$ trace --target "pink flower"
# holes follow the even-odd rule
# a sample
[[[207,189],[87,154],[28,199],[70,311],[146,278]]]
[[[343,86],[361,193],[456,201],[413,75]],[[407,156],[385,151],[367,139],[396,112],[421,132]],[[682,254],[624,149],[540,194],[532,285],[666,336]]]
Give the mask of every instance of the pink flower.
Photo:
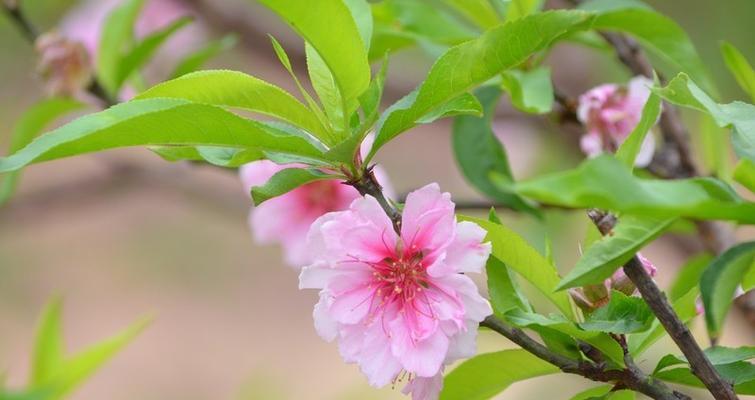
[[[593,157],[603,152],[615,152],[629,135],[639,122],[644,105],[650,94],[649,87],[653,83],[646,78],[640,76],[632,79],[626,87],[613,84],[605,84],[594,88],[580,96],[577,112],[578,119],[587,126],[587,133],[583,135],[580,144],[583,151],[588,157]],[[655,144],[652,135],[647,135],[634,164],[641,167],[649,164],[654,154]]]
[[[397,380],[403,371],[408,374],[410,383],[406,390],[413,394],[414,399],[436,399],[442,383],[440,374],[444,365],[461,358],[469,357],[476,352],[475,343],[478,323],[492,313],[489,303],[481,297],[474,282],[465,273],[481,271],[491,251],[490,243],[482,243],[487,232],[472,222],[456,222],[453,203],[448,193],[441,193],[437,184],[430,184],[408,195],[403,212],[400,235],[395,232],[392,223],[372,196],[355,200],[348,210],[324,215],[313,224],[308,236],[308,246],[314,262],[303,269],[300,278],[300,288],[320,288],[320,299],[314,310],[315,326],[320,336],[329,341],[338,340],[340,351],[346,362],[358,364],[373,386],[380,387]]]
[[[286,263],[298,269],[310,262],[306,253],[306,237],[312,223],[327,212],[346,210],[353,200],[359,197],[359,193],[352,187],[344,184],[337,180],[324,180],[309,183],[278,197],[271,199],[256,207],[250,212],[249,222],[256,241],[260,244],[280,243],[283,247]],[[253,186],[263,185],[272,176],[283,169],[303,166],[294,164],[288,165],[278,165],[266,159],[246,164],[240,168],[240,175],[247,195]]]

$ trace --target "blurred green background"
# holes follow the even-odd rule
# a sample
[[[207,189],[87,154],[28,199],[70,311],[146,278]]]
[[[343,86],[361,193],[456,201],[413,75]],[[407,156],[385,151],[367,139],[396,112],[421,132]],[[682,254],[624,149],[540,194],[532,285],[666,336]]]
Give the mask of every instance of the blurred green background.
[[[31,167],[25,173],[17,198],[0,210],[0,372],[8,371],[10,387],[25,383],[35,322],[45,302],[56,293],[65,297],[65,332],[72,350],[116,332],[146,312],[158,315],[152,326],[71,398],[78,399],[401,399],[400,388],[370,389],[356,367],[342,363],[335,345],[323,342],[315,333],[310,317],[317,293],[298,291],[297,271],[283,265],[278,248],[255,246],[245,222],[250,202],[233,173],[212,168],[165,163],[145,149],[130,149],[90,155]],[[301,73],[301,44],[278,19],[248,0],[175,0],[198,10],[198,21],[209,39],[237,30],[241,40],[234,50],[212,61],[210,67],[239,69],[293,90],[292,84],[278,64],[265,33],[274,32],[291,52]],[[720,39],[732,42],[755,64],[755,0],[656,0],[649,3],[677,21],[688,31],[721,88],[723,101],[745,98],[723,65],[718,49]],[[399,194],[435,180],[458,200],[479,198],[456,171],[450,148],[449,121],[419,127],[387,146],[379,157]],[[552,124],[514,112],[504,100],[494,127],[508,147],[515,174],[522,178],[542,170],[574,165],[579,159],[575,136],[561,133]],[[0,149],[7,147],[9,131],[22,111],[45,94],[35,72],[36,54],[3,15],[0,20]],[[628,77],[610,56],[564,45],[558,47],[550,58],[555,80],[571,96],[607,80],[623,81]],[[585,221],[581,213],[552,212],[544,224],[505,212],[504,219],[542,248],[546,233],[554,242],[558,266],[565,271],[576,261]],[[590,384],[578,377],[552,376],[513,385],[501,398],[512,399],[566,398]],[[425,74],[431,61],[418,50],[396,54],[391,63],[387,92],[389,102],[407,93]],[[660,267],[659,283],[667,284],[695,246],[685,238],[671,237],[652,244],[644,253]],[[52,28],[78,2],[71,0],[25,0],[23,5],[36,25],[45,30]],[[723,342],[728,345],[755,344],[754,332],[733,312]],[[481,333],[480,351],[512,346],[496,335]],[[648,370],[670,345],[656,346],[640,364]],[[755,237],[754,231],[743,231],[740,236]]]

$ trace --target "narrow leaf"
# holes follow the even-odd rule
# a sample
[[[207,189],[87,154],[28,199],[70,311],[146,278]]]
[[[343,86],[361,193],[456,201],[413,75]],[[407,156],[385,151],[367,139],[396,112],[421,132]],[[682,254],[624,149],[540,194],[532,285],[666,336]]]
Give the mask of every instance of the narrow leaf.
[[[554,292],[560,278],[555,268],[539,253],[526,242],[523,238],[513,231],[501,225],[479,218],[460,216],[459,219],[471,221],[479,225],[488,232],[485,240],[489,240],[493,246],[492,255],[504,263],[510,268],[532,284],[566,316],[572,316],[572,309],[569,297],[565,292]]]
[[[630,170],[619,161],[607,154],[585,161],[576,169],[543,176],[527,181],[520,181],[515,184],[516,191],[522,195],[546,204],[566,207],[585,208],[600,208],[634,215],[661,218],[686,217],[700,219],[725,219],[748,223],[755,223],[755,203],[745,201],[734,192],[732,188],[723,182],[712,178],[697,178],[674,180],[643,179],[633,176]]]
[[[520,64],[534,53],[548,47],[552,41],[563,35],[588,27],[591,21],[591,15],[583,12],[562,10],[536,14],[489,30],[478,38],[464,43],[450,49],[436,61],[424,82],[421,83],[411,100],[407,100],[399,107],[393,107],[386,112],[376,128],[377,136],[369,157],[370,159],[378,149],[399,134],[413,127],[422,116],[450,100],[506,70]]]
[[[498,352],[478,355],[464,362],[448,374],[444,380],[444,386],[440,396],[440,400],[481,400],[488,399],[503,391],[513,383],[531,378],[560,372],[558,368],[544,361],[525,351],[526,350],[506,350]]]
[[[732,303],[735,291],[752,265],[755,258],[755,242],[746,242],[732,247],[722,254],[711,263],[702,275],[700,283],[701,298],[705,307],[705,320],[710,335],[715,339],[719,336],[727,313]]]
[[[45,382],[56,372],[63,360],[63,345],[61,321],[62,303],[61,299],[57,298],[52,301],[46,306],[37,329],[33,354],[29,387],[36,387]]]
[[[246,149],[200,146],[156,146],[149,149],[167,161],[173,162],[180,161],[203,161],[218,166],[232,168],[238,167],[249,162],[265,158],[264,152],[256,148]]]
[[[97,55],[97,74],[102,84],[111,94],[115,94],[119,89],[118,84],[119,67],[125,52],[134,44],[133,27],[145,0],[126,0],[108,15],[103,25]]]
[[[487,86],[479,89],[474,93],[484,108],[484,116],[460,116],[454,119],[452,134],[453,148],[455,157],[461,171],[469,183],[488,197],[520,211],[526,211],[539,215],[535,209],[514,193],[500,189],[490,181],[490,173],[495,172],[508,179],[513,181],[512,173],[509,166],[507,154],[501,143],[495,135],[491,128],[492,120],[500,94],[500,90],[492,86]]]
[[[755,162],[749,159],[741,159],[737,164],[733,172],[733,179],[745,187],[752,192],[755,193]]]
[[[616,157],[631,169],[634,168],[635,160],[641,149],[643,143],[647,135],[658,120],[661,110],[661,97],[652,92],[643,108],[640,120],[636,126],[629,135],[616,152]]]
[[[17,123],[12,134],[9,149],[8,149],[11,154],[19,150],[31,142],[45,127],[58,118],[68,113],[85,107],[85,105],[72,99],[56,98],[51,98],[40,102],[27,109],[20,119]],[[2,176],[0,184],[0,205],[6,202],[13,194],[21,176],[21,171],[15,171]]]
[[[327,174],[315,169],[292,168],[288,168],[280,171],[275,174],[262,186],[256,186],[252,188],[251,194],[256,206],[268,200],[286,193],[302,185],[321,180],[334,179],[334,176]]]
[[[539,67],[534,69],[525,71],[517,70],[506,71],[503,75],[502,85],[509,94],[513,105],[521,111],[533,114],[543,114],[551,112],[554,100],[553,86],[551,80],[550,68],[546,67]]]
[[[558,285],[557,290],[599,283],[610,276],[633,256],[645,245],[653,240],[666,230],[674,220],[658,218],[640,218],[627,215],[620,218],[612,234],[603,237],[588,248],[572,270],[568,273]]]
[[[250,75],[239,72],[227,70],[207,70],[188,74],[176,79],[159,84],[138,95],[136,99],[163,98],[178,98],[201,103],[245,109],[271,116],[292,124],[303,129],[319,139],[326,140],[330,137],[327,129],[321,124],[316,115],[289,93],[274,85]]]
[[[12,171],[32,163],[120,147],[150,145],[199,145],[244,148],[256,148],[321,158],[323,153],[305,139],[254,121],[243,118],[217,107],[175,99],[145,99],[121,104],[104,111],[83,117],[38,138],[21,150],[6,158],[0,158],[0,172]]]
[[[721,51],[725,62],[729,70],[735,78],[743,90],[750,95],[753,102],[755,102],[755,71],[741,52],[729,43],[725,41],[721,43]]]

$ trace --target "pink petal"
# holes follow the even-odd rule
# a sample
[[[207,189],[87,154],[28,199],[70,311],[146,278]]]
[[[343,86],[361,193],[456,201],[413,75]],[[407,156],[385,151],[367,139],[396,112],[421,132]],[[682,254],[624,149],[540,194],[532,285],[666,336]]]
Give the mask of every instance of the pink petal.
[[[323,290],[320,294],[320,301],[314,306],[313,316],[315,328],[320,337],[329,342],[333,341],[337,337],[338,331],[338,324],[334,319],[330,317],[328,310],[332,301],[330,294]]]
[[[259,160],[242,165],[239,169],[239,174],[246,193],[248,194],[253,186],[259,186],[265,183],[276,173],[286,168],[285,167],[274,163],[268,160]]]
[[[454,239],[446,249],[446,255],[442,264],[451,267],[441,268],[435,268],[435,265],[428,268],[428,273],[432,276],[441,276],[449,273],[464,272],[469,272],[480,273],[484,268],[491,251],[491,243],[482,243],[487,233],[486,231],[476,224],[468,221],[464,221],[456,224],[456,231]]]
[[[453,240],[455,224],[454,205],[451,201],[449,193],[441,193],[439,187],[435,182],[408,194],[403,213],[401,235],[407,248],[411,251],[426,251],[423,256],[431,262],[436,254],[441,251]]]
[[[443,387],[443,376],[441,371],[432,377],[416,377],[409,381],[402,391],[405,394],[411,394],[412,400],[437,400]]]
[[[443,364],[449,345],[449,339],[443,332],[439,330],[423,340],[416,341],[411,338],[411,333],[402,317],[394,319],[390,324],[391,340],[391,347],[393,355],[400,361],[404,369],[417,375],[423,377],[430,377],[438,373]]]

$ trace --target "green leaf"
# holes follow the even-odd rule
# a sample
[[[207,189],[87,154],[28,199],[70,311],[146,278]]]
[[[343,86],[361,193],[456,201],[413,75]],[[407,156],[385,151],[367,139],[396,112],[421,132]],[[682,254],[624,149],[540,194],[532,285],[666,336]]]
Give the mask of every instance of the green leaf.
[[[59,297],[50,302],[46,307],[37,328],[31,370],[29,387],[36,387],[45,382],[59,369],[63,359],[63,344],[61,322],[61,316],[62,302]]]
[[[666,230],[674,220],[659,218],[640,218],[627,215],[620,218],[612,234],[603,237],[588,248],[572,270],[568,273],[558,285],[557,290],[570,288],[599,283],[610,276],[619,268],[630,259],[645,245],[653,240]]]
[[[460,170],[470,184],[487,196],[516,210],[529,212],[539,215],[535,209],[514,193],[502,190],[492,183],[490,179],[490,172],[494,171],[513,181],[512,173],[509,166],[506,152],[502,145],[493,132],[491,126],[492,120],[500,94],[500,90],[492,86],[481,87],[476,92],[476,96],[484,108],[484,117],[462,116],[455,118],[452,131],[452,137],[454,154]]]
[[[580,9],[599,12],[593,24],[593,29],[617,31],[629,34],[635,37],[648,52],[665,62],[670,68],[665,69],[666,75],[673,75],[681,71],[690,74],[697,81],[703,83],[708,90],[715,92],[714,86],[706,67],[688,36],[674,20],[654,11],[647,6],[637,1],[605,2],[605,0],[591,0],[580,5]]]
[[[665,99],[675,104],[699,110],[710,114],[719,127],[732,127],[732,141],[735,151],[739,157],[748,159],[755,162],[755,105],[735,101],[727,104],[721,104],[717,103],[701,89],[685,74],[679,74],[664,88],[654,90]]]
[[[715,338],[719,336],[727,313],[732,303],[735,291],[752,265],[755,258],[755,241],[739,244],[727,250],[712,262],[702,275],[700,282],[701,297],[705,308],[705,320],[710,336]]]
[[[43,100],[26,110],[17,123],[12,134],[9,149],[9,153],[13,153],[19,150],[31,142],[45,127],[58,118],[68,113],[85,107],[84,104],[72,99],[60,98],[52,98]],[[6,174],[0,183],[0,205],[4,204],[13,194],[20,178],[22,172],[18,171]]]
[[[588,27],[592,19],[591,15],[585,12],[560,10],[541,13],[520,19],[489,30],[478,38],[464,43],[450,49],[436,61],[424,82],[422,82],[410,100],[402,99],[401,106],[391,108],[385,112],[376,129],[377,135],[368,159],[372,157],[379,148],[399,134],[415,126],[422,117],[450,100],[506,70],[517,66],[534,53],[547,48],[552,41],[566,34]]]
[[[136,99],[163,98],[177,98],[196,102],[228,107],[235,107],[271,116],[292,124],[310,133],[314,136],[324,141],[333,140],[328,131],[320,122],[316,115],[289,93],[278,87],[260,79],[240,72],[225,70],[210,70],[191,73],[176,79],[159,84],[138,95]]]
[[[132,47],[134,39],[133,27],[145,0],[126,0],[108,15],[103,25],[97,56],[97,73],[100,81],[110,94],[115,94],[119,88],[118,80],[120,64],[126,52]]]
[[[344,104],[348,104],[358,98],[367,88],[370,81],[371,73],[367,58],[367,52],[354,19],[348,7],[341,0],[325,0],[306,2],[295,0],[259,0],[262,4],[270,8],[279,15],[302,37],[315,49],[331,73],[338,87]]]
[[[322,159],[322,152],[305,139],[260,123],[243,118],[215,106],[193,103],[179,99],[158,99],[134,100],[115,106],[107,110],[80,118],[38,138],[21,150],[6,158],[0,158],[0,172],[12,171],[33,163],[119,147],[152,145],[199,145],[242,148],[253,148],[308,156],[318,159]]]
[[[749,159],[741,159],[737,164],[733,172],[733,179],[741,184],[749,190],[755,194],[755,162]]]
[[[505,313],[503,318],[510,323],[521,328],[527,328],[535,330],[539,332],[544,328],[552,329],[590,344],[597,348],[618,366],[624,366],[624,355],[623,350],[615,340],[605,332],[595,331],[587,331],[578,326],[564,317],[559,315],[554,315],[544,316],[539,314],[513,309]]]
[[[531,306],[521,291],[515,277],[507,266],[495,257],[489,257],[486,265],[488,289],[491,304],[495,313],[500,316],[512,309],[519,309],[530,312],[532,311]]]
[[[549,113],[552,109],[554,98],[553,88],[551,80],[550,67],[538,67],[534,69],[525,71],[517,70],[511,70],[503,73],[502,85],[511,97],[512,104],[521,111],[533,114],[542,114]]]
[[[678,300],[692,290],[696,288],[704,271],[713,259],[711,255],[707,253],[702,253],[692,258],[679,268],[678,274],[674,282],[669,289],[667,293],[671,302]]]
[[[697,178],[674,180],[641,179],[633,176],[630,170],[619,161],[608,154],[584,161],[577,169],[552,174],[525,181],[515,183],[516,191],[522,195],[549,205],[578,208],[600,208],[635,215],[663,218],[684,217],[699,219],[725,219],[748,223],[755,223],[755,203],[744,201],[724,182],[711,178]]]
[[[506,17],[506,21],[512,21],[524,17],[533,13],[538,10],[541,6],[543,2],[542,0],[507,0]]]
[[[384,59],[380,69],[375,75],[368,88],[359,98],[359,102],[362,108],[364,115],[364,120],[359,131],[367,131],[375,122],[379,115],[380,109],[380,105],[383,93],[386,76],[388,68],[388,58]]]
[[[485,30],[493,27],[497,25],[501,22],[500,18],[497,12],[491,4],[489,0],[444,0],[445,3],[452,7],[457,11],[479,27]]]
[[[344,3],[348,8],[357,27],[363,45],[368,52],[371,41],[373,28],[373,18],[370,5],[367,0],[344,0]]]
[[[476,33],[463,24],[458,19],[446,12],[443,8],[427,2],[412,0],[389,0],[373,4],[373,11],[376,21],[379,25],[382,37],[375,37],[378,42],[378,49],[383,49],[383,54],[375,54],[383,57],[386,49],[395,50],[405,45],[426,42],[444,46],[455,45],[475,37]],[[392,43],[398,47],[391,48]]]
[[[634,168],[635,160],[641,149],[643,143],[647,135],[658,120],[661,110],[661,99],[656,93],[651,93],[643,108],[640,120],[625,141],[624,141],[616,152],[616,157],[631,169]]]
[[[735,78],[743,90],[750,95],[753,102],[755,102],[755,71],[741,52],[728,42],[725,41],[721,43],[721,51],[725,62],[729,70]]]
[[[755,365],[745,362],[738,362],[734,363],[715,366],[720,375],[726,380],[734,383],[734,389],[736,393],[746,395],[755,395]],[[697,387],[704,388],[704,386],[691,372],[689,368],[683,367],[681,368],[667,369],[654,374],[654,377],[665,381]]]
[[[328,118],[336,132],[336,138],[339,139],[345,138],[349,132],[349,120],[352,112],[356,109],[358,102],[355,98],[347,102],[341,96],[338,85],[325,62],[312,46],[306,43],[305,49],[307,68],[312,85]]]
[[[55,372],[43,385],[53,389],[56,400],[66,396],[105,364],[109,360],[119,352],[150,324],[151,318],[143,318],[116,335],[97,344],[91,346],[79,353],[64,360]]]
[[[555,292],[555,288],[560,279],[556,268],[551,264],[519,235],[513,231],[501,225],[483,219],[459,215],[459,219],[473,222],[479,225],[488,232],[485,240],[492,243],[492,255],[501,261],[529,282],[547,298],[566,316],[572,316],[572,309],[569,297],[565,292]]]
[[[170,75],[170,79],[174,79],[195,71],[199,69],[207,62],[221,53],[229,50],[235,46],[238,41],[238,36],[233,34],[229,34],[218,40],[211,41],[199,49],[185,56],[176,66]]]
[[[115,83],[116,87],[120,87],[129,77],[147,64],[162,45],[176,33],[183,28],[192,22],[192,17],[184,17],[178,19],[167,26],[149,35],[131,49],[121,60],[118,65]]]
[[[180,161],[204,161],[216,166],[233,168],[241,166],[249,162],[265,158],[264,152],[255,148],[245,149],[203,146],[156,146],[149,149],[167,161],[173,162]]]
[[[744,291],[748,291],[754,288],[755,288],[755,262],[753,262],[753,263],[749,270],[745,275],[742,281],[742,287]]]
[[[323,180],[334,179],[334,176],[315,169],[292,168],[288,168],[280,171],[275,174],[262,186],[256,186],[252,188],[251,193],[255,205],[259,205],[268,200],[286,193],[308,183]]]
[[[560,372],[558,368],[538,358],[524,350],[518,349],[478,355],[464,362],[446,375],[442,391],[440,395],[440,400],[481,400],[488,399],[503,391],[513,383],[531,378]]]
[[[642,332],[650,329],[654,316],[650,309],[642,298],[636,297],[628,296],[618,291],[613,291],[609,302],[606,306],[599,308],[587,316],[586,321],[579,325],[586,330],[624,334]]]

